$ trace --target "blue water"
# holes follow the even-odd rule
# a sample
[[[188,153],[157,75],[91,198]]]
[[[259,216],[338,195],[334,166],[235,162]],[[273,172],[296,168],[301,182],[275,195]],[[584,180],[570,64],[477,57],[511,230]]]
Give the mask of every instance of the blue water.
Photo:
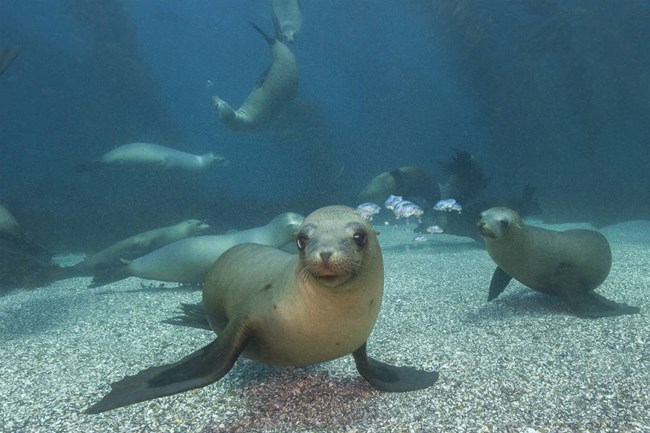
[[[300,89],[287,117],[269,130],[252,134],[232,132],[217,119],[209,98],[217,94],[238,108],[271,60],[268,48],[248,20],[272,33],[270,2],[264,0],[167,2],[133,0],[96,2],[39,0],[0,2],[0,46],[17,45],[21,53],[0,79],[0,201],[8,206],[32,236],[58,251],[98,248],[136,232],[191,217],[209,220],[216,228],[244,228],[264,222],[283,210],[305,213],[331,202],[355,205],[356,195],[374,175],[397,166],[418,165],[439,176],[436,160],[448,160],[456,147],[474,153],[491,181],[484,195],[511,198],[528,183],[537,187],[543,217],[551,221],[580,220],[603,224],[648,216],[650,201],[650,153],[647,144],[650,133],[650,52],[650,2],[532,0],[500,2],[444,0],[438,1],[304,1],[304,24],[296,42],[290,46],[299,61]],[[116,170],[79,174],[72,169],[75,163],[94,159],[118,145],[133,141],[151,141],[193,153],[215,152],[226,156],[232,163],[204,175]]]

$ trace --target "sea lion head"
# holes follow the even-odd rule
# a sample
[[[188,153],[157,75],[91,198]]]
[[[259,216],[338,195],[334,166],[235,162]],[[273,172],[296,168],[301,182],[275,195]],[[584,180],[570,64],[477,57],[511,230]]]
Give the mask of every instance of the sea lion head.
[[[212,152],[210,152],[200,156],[201,161],[203,165],[207,167],[211,167],[215,166],[220,165],[224,166],[229,165],[230,161],[226,158],[220,155],[216,155]]]
[[[302,215],[292,212],[286,212],[277,216],[269,222],[268,226],[270,232],[279,239],[286,239],[283,243],[289,243],[296,232],[304,221],[304,217]]]
[[[500,240],[508,237],[513,231],[513,229],[520,229],[524,227],[523,222],[518,214],[514,210],[504,207],[493,207],[481,213],[481,218],[477,224],[477,229],[480,235],[487,240]]]
[[[189,219],[180,223],[181,227],[189,233],[196,234],[204,233],[209,231],[211,227],[204,221],[196,219]]]
[[[351,281],[369,263],[364,263],[364,259],[370,254],[376,253],[379,247],[376,238],[377,232],[373,230],[368,222],[355,213],[354,209],[343,206],[329,206],[317,210],[307,217],[296,234],[296,243],[300,256],[300,277],[305,281],[315,281],[319,284],[331,288],[344,288],[345,283]]]

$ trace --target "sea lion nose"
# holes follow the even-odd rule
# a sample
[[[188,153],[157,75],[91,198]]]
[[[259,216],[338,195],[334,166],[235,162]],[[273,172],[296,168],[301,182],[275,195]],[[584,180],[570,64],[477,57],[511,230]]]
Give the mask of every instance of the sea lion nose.
[[[324,265],[328,265],[329,258],[331,257],[332,253],[333,252],[321,252],[320,255]]]

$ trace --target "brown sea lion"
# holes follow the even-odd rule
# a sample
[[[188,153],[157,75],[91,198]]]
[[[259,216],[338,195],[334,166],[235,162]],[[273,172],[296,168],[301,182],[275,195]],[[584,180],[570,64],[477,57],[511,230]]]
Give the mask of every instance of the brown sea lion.
[[[580,229],[561,231],[555,231],[526,225],[514,210],[503,207],[494,207],[483,212],[477,226],[479,233],[485,240],[489,255],[497,265],[489,289],[488,302],[497,297],[505,288],[512,278],[533,289],[547,294],[559,296],[578,316],[591,318],[639,313],[639,308],[609,300],[593,291],[607,278],[611,265],[611,252],[609,244],[605,237],[597,231]]]
[[[254,28],[260,32],[270,46],[273,60],[271,66],[261,75],[252,91],[239,109],[235,110],[225,101],[217,96],[213,97],[213,104],[221,121],[228,127],[236,131],[256,131],[264,129],[287,104],[295,97],[298,86],[298,71],[295,57],[288,47],[284,43],[265,34],[259,27],[251,23]]]
[[[99,402],[88,409],[86,413],[96,413],[205,386],[218,380],[230,370],[240,355],[268,364],[295,366],[324,362],[352,353],[359,373],[374,386],[383,390],[397,392],[415,390],[430,386],[437,380],[438,374],[407,367],[395,367],[367,357],[366,342],[374,326],[382,301],[384,276],[382,254],[374,231],[368,222],[357,215],[353,209],[341,206],[329,206],[315,211],[305,219],[296,236],[299,255],[290,254],[271,247],[254,244],[237,245],[226,252],[215,262],[208,275],[203,289],[203,304],[209,325],[219,336],[213,342],[176,363],[147,369],[113,384],[111,392]]]
[[[411,200],[418,201],[423,205],[433,206],[440,198],[440,190],[437,182],[428,172],[418,167],[406,166],[381,173],[372,179],[358,196],[358,203],[370,202],[382,205],[389,195],[403,196]],[[427,203],[421,203],[422,199]]]

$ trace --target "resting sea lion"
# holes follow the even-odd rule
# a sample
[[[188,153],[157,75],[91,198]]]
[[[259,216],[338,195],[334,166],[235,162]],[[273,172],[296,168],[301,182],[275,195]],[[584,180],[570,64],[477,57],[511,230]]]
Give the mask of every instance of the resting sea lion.
[[[276,35],[278,39],[289,42],[293,42],[297,33],[300,29],[303,21],[300,2],[299,0],[272,0],[273,20]]]
[[[250,242],[277,247],[280,247],[292,241],[294,233],[303,221],[303,217],[295,213],[285,213],[276,217],[267,225],[229,234],[191,237],[171,243],[118,267],[97,269],[91,287],[95,287],[132,276],[161,281],[185,283],[200,283],[204,281],[210,267],[221,254],[234,245]]]
[[[379,389],[396,392],[420,389],[430,386],[437,380],[438,374],[407,367],[396,367],[368,358],[366,351],[366,341],[372,330],[381,306],[383,290],[383,261],[376,233],[369,224],[348,207],[330,206],[315,211],[305,219],[296,237],[299,255],[290,254],[271,247],[252,244],[239,245],[227,251],[215,262],[206,280],[203,292],[203,303],[209,324],[219,336],[213,342],[173,364],[150,368],[113,384],[111,392],[99,402],[88,409],[86,413],[96,413],[208,385],[222,378],[233,366],[240,354],[260,362],[277,365],[303,365],[328,361],[352,353],[358,370],[365,379]]]
[[[271,48],[272,58],[272,64],[259,78],[253,90],[238,110],[234,111],[229,104],[217,96],[213,97],[213,104],[219,117],[227,127],[237,131],[256,131],[265,128],[278,113],[282,109],[295,97],[298,85],[298,74],[297,65],[294,55],[284,43],[265,34],[259,27],[251,23],[256,30],[261,33]]]
[[[559,232],[526,225],[515,211],[504,207],[495,207],[483,212],[477,226],[480,235],[485,239],[489,255],[498,266],[493,275],[489,291],[488,301],[497,297],[505,288],[512,278],[533,289],[545,293],[559,296],[580,317],[600,317],[639,313],[639,308],[613,302],[593,291],[607,278],[611,265],[611,252],[609,244],[605,237],[596,231],[578,229]]]
[[[195,219],[189,219],[175,225],[158,228],[141,233],[122,240],[106,248],[91,256],[74,266],[67,268],[68,277],[92,275],[96,267],[123,265],[125,264],[120,260],[137,258],[173,242],[192,236],[204,233],[210,230],[210,226],[205,222]]]
[[[212,152],[201,155],[192,154],[180,151],[156,144],[135,142],[119,146],[103,155],[100,159],[92,161],[88,163],[83,163],[76,166],[77,171],[88,171],[98,168],[108,166],[128,166],[133,167],[137,166],[164,169],[178,169],[190,171],[205,171],[214,166],[227,164],[228,162],[224,157],[213,154]]]
[[[361,203],[370,202],[382,205],[389,195],[394,195],[403,196],[411,200],[419,202],[423,205],[433,206],[440,198],[440,192],[439,185],[431,175],[419,167],[402,167],[381,173],[372,179],[359,195],[358,202]],[[422,199],[426,202],[422,204]]]

